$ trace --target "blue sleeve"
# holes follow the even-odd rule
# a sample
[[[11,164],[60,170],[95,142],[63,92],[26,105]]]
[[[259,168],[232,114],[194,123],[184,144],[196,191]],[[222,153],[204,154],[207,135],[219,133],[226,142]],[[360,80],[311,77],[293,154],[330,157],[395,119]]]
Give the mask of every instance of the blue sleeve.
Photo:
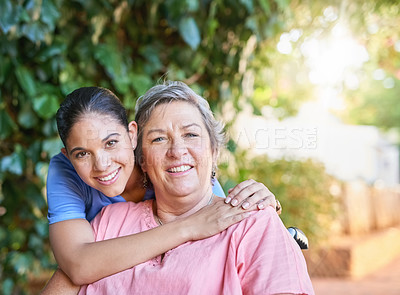
[[[109,197],[97,190],[89,186],[81,179],[68,159],[61,153],[51,158],[47,180],[48,220],[50,224],[66,220],[77,219],[86,219],[90,221],[94,218],[103,207],[116,202],[123,202],[126,200],[121,196]]]
[[[212,185],[213,183],[212,189],[213,193],[217,196],[225,198],[225,194],[223,190],[221,185],[220,184],[217,179],[214,179]]]
[[[72,165],[64,155],[60,153],[51,159],[47,179],[47,186],[48,217],[49,225],[64,220],[86,218],[85,208],[86,208],[84,199],[81,197],[83,194],[82,189],[82,181],[77,174]]]

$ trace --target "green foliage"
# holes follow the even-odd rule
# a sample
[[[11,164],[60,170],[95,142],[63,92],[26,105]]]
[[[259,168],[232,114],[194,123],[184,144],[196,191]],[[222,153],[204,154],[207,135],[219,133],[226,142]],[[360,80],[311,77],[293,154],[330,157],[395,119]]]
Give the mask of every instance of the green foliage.
[[[258,1],[209,1],[187,0],[150,1],[54,0],[30,1],[0,1],[0,182],[0,213],[1,217],[0,236],[0,265],[1,294],[26,293],[28,277],[54,267],[49,248],[46,215],[46,203],[44,190],[47,167],[50,157],[57,153],[61,146],[57,134],[54,117],[60,102],[66,94],[81,86],[97,85],[109,88],[117,94],[129,109],[133,109],[137,98],[166,74],[169,79],[183,80],[194,87],[208,99],[217,113],[226,100],[237,100],[242,90],[243,71],[239,73],[238,67],[243,57],[243,49],[252,35],[257,36],[259,42],[280,32],[284,23],[280,16],[290,9],[288,2],[268,0]],[[224,92],[230,96],[219,96]]]
[[[330,193],[330,187],[334,184],[336,180],[325,173],[325,169],[322,164],[307,160],[303,161],[282,159],[276,160],[272,160],[265,156],[252,156],[246,151],[241,151],[237,150],[235,153],[236,163],[234,166],[230,161],[220,165],[220,170],[218,178],[226,189],[231,187],[235,184],[247,179],[253,179],[261,182],[265,184],[281,203],[283,208],[281,218],[286,226],[296,226],[302,229],[307,236],[311,245],[315,246],[321,243],[326,239],[336,214],[335,209],[338,205],[336,200]]]
[[[399,94],[400,84],[397,79],[393,79],[394,83],[393,88],[388,89],[384,87],[384,81],[379,81],[373,80],[363,84],[360,90],[356,91],[348,91],[348,97],[351,98],[348,102],[350,109],[346,116],[343,115],[348,122],[355,124],[372,125],[377,126],[385,130],[389,130],[396,127],[399,133],[400,131],[400,119]]]

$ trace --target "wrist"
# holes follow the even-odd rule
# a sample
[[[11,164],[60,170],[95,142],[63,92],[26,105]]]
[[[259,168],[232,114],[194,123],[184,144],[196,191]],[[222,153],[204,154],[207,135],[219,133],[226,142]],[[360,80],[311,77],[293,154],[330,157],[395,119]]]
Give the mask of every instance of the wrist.
[[[172,230],[179,236],[183,244],[184,243],[193,240],[193,230],[190,228],[192,227],[189,221],[187,219],[189,218],[182,218],[184,219],[179,219],[169,223],[165,225],[168,226],[172,226]]]

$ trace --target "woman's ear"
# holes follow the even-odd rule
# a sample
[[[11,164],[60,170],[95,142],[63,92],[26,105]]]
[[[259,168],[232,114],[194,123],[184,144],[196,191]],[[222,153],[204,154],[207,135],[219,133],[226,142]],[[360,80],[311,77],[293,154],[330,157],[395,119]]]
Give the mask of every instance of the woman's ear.
[[[69,159],[68,153],[65,147],[60,149],[62,150],[61,151],[63,155]]]
[[[135,149],[137,146],[137,123],[135,121],[131,121],[128,125],[128,131],[131,143],[133,148]]]

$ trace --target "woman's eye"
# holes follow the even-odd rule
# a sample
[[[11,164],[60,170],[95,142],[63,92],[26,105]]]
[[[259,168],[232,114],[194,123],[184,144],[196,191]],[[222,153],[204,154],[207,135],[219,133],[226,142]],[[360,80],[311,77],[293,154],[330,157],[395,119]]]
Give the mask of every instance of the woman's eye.
[[[190,138],[194,137],[198,137],[199,135],[195,133],[189,133],[185,134],[185,136]]]
[[[78,158],[83,158],[89,154],[88,152],[83,151],[81,152],[76,153],[75,157]]]
[[[163,139],[163,137],[158,137],[154,139],[153,138],[152,142],[161,142]]]
[[[112,147],[116,145],[118,141],[116,140],[111,140],[107,142],[106,145],[108,147]]]

